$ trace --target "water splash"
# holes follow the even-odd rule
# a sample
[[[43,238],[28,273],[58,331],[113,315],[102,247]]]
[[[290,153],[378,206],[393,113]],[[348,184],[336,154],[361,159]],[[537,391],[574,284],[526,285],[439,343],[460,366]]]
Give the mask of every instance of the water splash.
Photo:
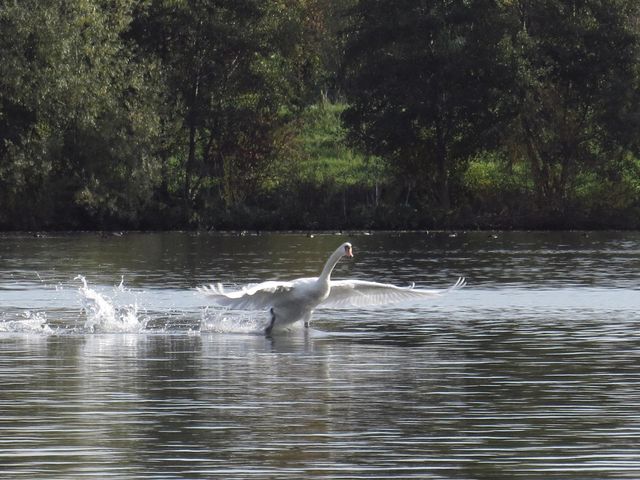
[[[84,276],[78,275],[74,280],[80,280],[83,284],[79,291],[84,310],[86,313],[85,329],[90,332],[103,332],[107,333],[122,332],[139,332],[146,328],[147,318],[140,318],[139,309],[137,302],[130,304],[121,306],[117,306],[115,300],[104,295],[89,287]],[[120,285],[114,289],[115,293],[122,292],[128,292],[124,287],[124,279],[122,279]]]
[[[200,331],[208,333],[231,333],[254,334],[264,334],[264,330],[268,323],[267,319],[254,312],[251,314],[231,311],[227,310],[211,309],[208,307],[202,311]]]

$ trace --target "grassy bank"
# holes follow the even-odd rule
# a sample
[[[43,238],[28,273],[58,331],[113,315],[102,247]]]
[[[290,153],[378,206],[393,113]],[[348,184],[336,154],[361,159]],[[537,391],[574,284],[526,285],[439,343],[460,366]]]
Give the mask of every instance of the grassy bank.
[[[219,229],[301,230],[310,229],[423,229],[428,228],[507,229],[559,229],[578,228],[601,229],[640,229],[640,161],[631,158],[615,172],[581,172],[572,188],[572,198],[566,200],[561,209],[540,207],[537,202],[533,180],[526,164],[515,161],[503,152],[485,152],[468,160],[453,190],[453,205],[449,210],[443,210],[411,189],[409,180],[379,158],[366,156],[350,147],[340,117],[345,108],[344,104],[323,102],[308,109],[296,125],[296,133],[286,156],[275,163],[259,195],[231,209],[210,211],[203,218],[201,227]]]

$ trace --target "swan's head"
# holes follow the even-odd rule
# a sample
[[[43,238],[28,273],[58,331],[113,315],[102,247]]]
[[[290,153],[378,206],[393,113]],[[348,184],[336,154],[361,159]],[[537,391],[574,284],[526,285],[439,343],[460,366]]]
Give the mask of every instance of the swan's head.
[[[352,245],[348,242],[346,242],[340,247],[342,247],[344,251],[343,256],[349,257],[349,258],[353,257]]]

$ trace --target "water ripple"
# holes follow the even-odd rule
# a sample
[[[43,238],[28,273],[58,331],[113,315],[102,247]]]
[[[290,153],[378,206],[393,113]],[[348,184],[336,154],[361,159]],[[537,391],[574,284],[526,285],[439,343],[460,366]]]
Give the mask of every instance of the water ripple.
[[[357,259],[340,266],[337,275],[441,287],[460,275],[468,277],[469,287],[434,302],[363,310],[317,310],[311,329],[269,339],[259,334],[264,318],[259,314],[222,311],[207,306],[192,288],[215,280],[229,283],[314,274],[338,239],[331,236],[293,236],[237,237],[182,234],[133,234],[111,239],[92,235],[55,235],[46,239],[5,235],[0,243],[0,457],[3,478],[110,478],[114,479],[273,478],[567,479],[638,478],[640,474],[640,407],[638,355],[640,351],[638,264],[640,235],[633,233],[503,233],[493,236],[460,232],[455,238],[439,232],[394,236],[383,234],[352,237]],[[75,277],[84,274],[86,285]]]

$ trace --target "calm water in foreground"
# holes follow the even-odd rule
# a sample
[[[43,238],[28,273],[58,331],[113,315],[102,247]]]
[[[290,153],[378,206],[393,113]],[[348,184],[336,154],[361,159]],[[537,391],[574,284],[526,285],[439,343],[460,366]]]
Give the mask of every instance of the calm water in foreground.
[[[167,234],[0,236],[0,477],[10,479],[65,478],[155,479],[260,478],[581,479],[640,478],[640,233],[463,233],[343,235],[270,235],[241,237],[172,233]],[[258,333],[268,320],[263,313],[230,312],[210,307],[193,287],[219,281],[230,285],[318,274],[328,254],[347,238],[354,243],[355,259],[339,263],[333,278],[351,277],[440,288],[453,283],[458,276],[467,276],[468,287],[435,301],[364,310],[317,310],[311,328],[268,339]]]

